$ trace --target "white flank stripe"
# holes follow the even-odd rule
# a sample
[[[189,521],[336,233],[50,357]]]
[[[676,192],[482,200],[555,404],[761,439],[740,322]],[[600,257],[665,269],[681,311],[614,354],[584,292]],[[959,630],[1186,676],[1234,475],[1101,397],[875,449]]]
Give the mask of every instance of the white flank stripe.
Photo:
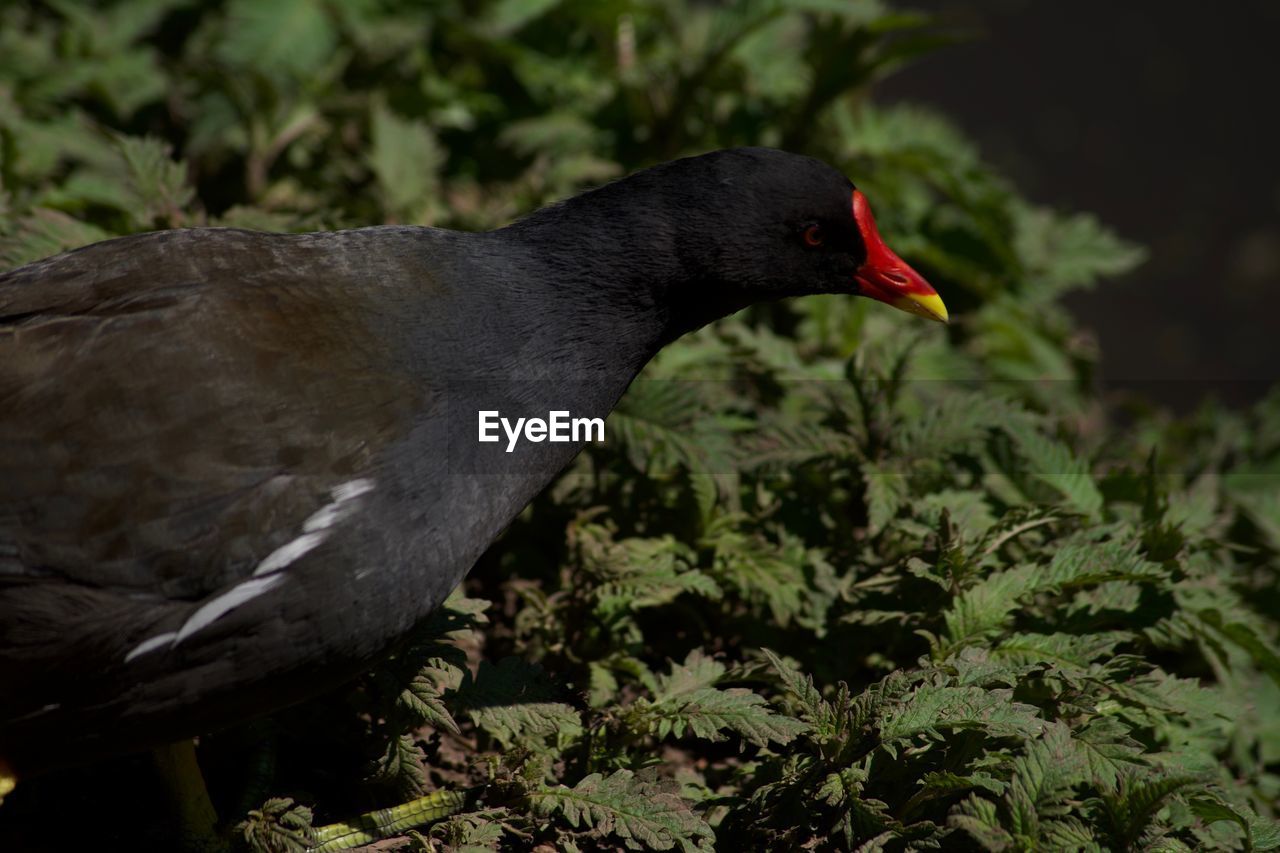
[[[372,491],[374,487],[373,481],[366,478],[359,478],[335,487],[331,492],[331,496],[339,503],[345,502]]]
[[[124,658],[124,662],[127,663],[136,658],[163,646],[176,636],[176,632],[166,632],[145,640],[128,653]]]
[[[315,512],[304,521],[303,530],[309,533],[323,531],[337,522],[344,514],[342,505],[338,503],[330,503]]]
[[[341,484],[330,491],[333,501],[318,510],[306,519],[303,526],[304,532],[315,532],[332,526],[352,513],[357,507],[352,501],[373,489],[375,484],[370,480],[361,478]]]
[[[286,567],[322,543],[329,534],[324,531],[314,531],[302,535],[271,552],[254,570],[253,575],[257,577],[277,571]]]
[[[169,632],[147,639],[127,654],[124,660],[128,662],[168,644],[170,649],[214,622],[229,611],[270,590],[283,580],[284,576],[278,573],[320,545],[329,534],[328,530],[356,509],[355,499],[373,490],[374,481],[360,478],[339,485],[331,490],[332,502],[322,507],[306,519],[303,525],[303,534],[271,552],[255,568],[252,577],[202,605],[190,616],[177,632]]]
[[[276,574],[268,577],[254,578],[243,582],[204,604],[189,617],[174,637],[172,646],[176,646],[188,637],[211,624],[228,612],[252,599],[269,591],[285,579],[284,575]]]

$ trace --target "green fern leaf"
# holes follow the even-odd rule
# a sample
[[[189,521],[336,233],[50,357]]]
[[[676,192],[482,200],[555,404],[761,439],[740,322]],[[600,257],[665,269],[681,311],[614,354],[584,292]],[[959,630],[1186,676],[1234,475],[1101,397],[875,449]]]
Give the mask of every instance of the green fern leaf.
[[[504,806],[456,814],[431,826],[430,837],[447,846],[450,853],[479,853],[501,849],[501,843],[507,833],[507,824],[513,817],[512,811]],[[434,852],[437,848],[425,839],[421,850]]]
[[[973,451],[983,442],[992,430],[1006,427],[1010,421],[1019,414],[1011,402],[986,394],[958,392],[944,395],[904,423],[900,432],[892,438],[900,454],[921,460],[931,460]]]
[[[694,556],[690,549],[671,536],[651,539],[632,538],[614,542],[610,534],[598,525],[580,527],[575,535],[583,556],[584,568],[596,581],[590,594],[596,615],[608,624],[622,615],[667,604],[686,593],[713,600],[720,598],[723,593],[714,578],[691,566]]]
[[[455,733],[460,732],[457,725],[444,703],[443,694],[436,681],[428,676],[420,674],[403,690],[398,698],[398,704],[424,724],[446,729]]]
[[[423,752],[418,746],[414,737],[409,734],[400,734],[390,739],[376,764],[373,775],[376,780],[393,785],[403,796],[418,796],[426,789],[426,773],[423,763]]]
[[[796,467],[815,460],[830,460],[841,461],[861,458],[858,444],[846,434],[817,423],[779,418],[762,426],[748,441],[744,442],[743,465],[744,470],[767,472],[791,471]]]
[[[801,719],[816,725],[819,721],[829,719],[834,711],[831,704],[824,699],[816,687],[811,677],[805,674],[770,650],[762,649],[762,653],[780,677],[784,686],[796,702]]]
[[[1189,798],[1189,806],[1195,815],[1208,823],[1223,821],[1230,821],[1237,824],[1244,832],[1248,843],[1247,849],[1254,851],[1267,851],[1280,849],[1280,822],[1259,817],[1249,809],[1234,805],[1217,796],[1208,795]]]
[[[509,37],[527,24],[558,6],[564,0],[498,0],[489,6],[487,14],[481,24],[485,32],[496,37]]]
[[[942,687],[923,685],[892,705],[883,714],[880,721],[880,735],[886,746],[920,736],[940,737],[943,731],[966,730],[982,731],[994,737],[1030,738],[1040,733],[1045,725],[1034,706],[1012,701],[1012,691],[1004,689],[988,690],[972,687]]]
[[[301,82],[332,58],[337,34],[323,3],[318,0],[233,0],[227,11],[226,25],[216,49],[217,58],[239,70],[266,74],[282,86]]]
[[[725,675],[726,667],[718,661],[706,655],[699,649],[693,649],[682,664],[672,663],[669,673],[657,675],[654,701],[659,703],[678,700],[682,697],[700,690],[712,687]]]
[[[1160,777],[1140,777],[1132,772],[1122,777],[1120,786],[1116,789],[1104,792],[1097,801],[1102,820],[1113,841],[1124,849],[1130,849],[1146,831],[1159,810],[1173,794],[1203,781],[1198,777],[1187,775],[1172,775]]]
[[[1094,662],[1111,656],[1119,645],[1132,639],[1133,635],[1127,632],[1112,631],[1081,635],[1060,633],[1048,634],[1015,633],[1000,641],[992,653],[1000,659],[1020,663],[1047,663],[1068,673],[1085,673]]]
[[[310,809],[302,805],[295,805],[291,798],[271,798],[258,809],[250,811],[246,819],[237,825],[236,831],[254,853],[306,853],[313,844],[312,824],[313,816]]]
[[[1121,274],[1140,264],[1147,255],[1143,249],[1121,239],[1100,224],[1096,218],[1087,214],[1065,216],[1049,210],[1017,204],[1014,208],[1016,228],[1014,245],[1027,268],[1029,283],[1028,294],[1036,300],[1049,301],[1067,291],[1094,284],[1099,278]]]
[[[63,251],[105,239],[110,235],[98,227],[75,219],[60,211],[44,208],[38,208],[21,219],[15,229],[0,236],[0,267],[16,267],[29,262],[57,254]]]
[[[1093,831],[1082,820],[1072,817],[1046,820],[1040,827],[1040,836],[1042,849],[1056,851],[1073,851],[1073,853],[1103,853],[1104,848],[1100,845]]]
[[[1013,419],[1004,424],[1004,430],[1014,441],[1031,477],[1048,485],[1058,492],[1066,506],[1088,517],[1098,517],[1103,505],[1103,497],[1092,477],[1086,462],[1064,444],[1048,436],[1023,419]]]
[[[801,616],[810,615],[810,622],[822,622],[821,618],[805,612],[811,607],[824,609],[821,597],[808,581],[805,568],[813,562],[809,553],[796,540],[781,546],[773,545],[762,536],[745,529],[743,516],[727,515],[715,520],[703,536],[702,544],[715,550],[711,572],[720,584],[740,591],[747,600],[768,606],[772,619],[785,626]]]
[[[476,725],[494,738],[506,750],[518,744],[533,749],[540,748],[547,739],[552,738],[561,743],[576,739],[583,732],[579,713],[567,704],[553,699],[556,692],[542,674],[541,668],[514,657],[507,657],[494,664],[483,660],[474,679],[468,676],[458,690],[453,703],[460,709],[466,711]]]
[[[1074,788],[1087,781],[1086,765],[1073,742],[1070,730],[1063,723],[1053,723],[1047,726],[1042,736],[1029,744],[1012,762],[1012,774],[1005,800],[1010,818],[1009,829],[1015,836],[1035,840],[1041,838],[1041,818],[1063,814],[1062,802]]]
[[[965,832],[986,851],[1005,851],[1015,849],[1015,842],[1013,837],[1002,825],[996,804],[975,794],[958,804],[948,817],[948,824]]]
[[[120,136],[116,141],[131,198],[128,211],[134,223],[141,228],[150,228],[160,224],[175,226],[181,224],[183,211],[194,197],[194,189],[187,183],[187,166],[170,158],[171,148],[167,143],[151,137]]]
[[[863,466],[863,476],[865,487],[865,495],[868,511],[868,532],[874,535],[882,531],[886,526],[908,502],[910,495],[910,482],[908,476],[898,469],[897,463],[888,462]]]
[[[404,119],[380,103],[372,111],[368,163],[375,177],[384,213],[391,221],[431,224],[438,209],[439,172],[445,161],[446,153],[427,124],[419,119]]]
[[[958,793],[979,789],[997,795],[1003,794],[1007,787],[1006,783],[983,771],[962,775],[945,771],[941,772],[931,771],[923,774],[919,781],[920,790],[915,793],[910,801],[912,805]]]
[[[1167,576],[1165,569],[1142,558],[1138,541],[1112,540],[1093,542],[1097,534],[1093,533],[1088,537],[1072,539],[1057,550],[1047,566],[1025,565],[992,574],[958,596],[945,616],[948,640],[954,645],[989,635],[1007,624],[1012,614],[1035,595],[1046,593],[1058,594],[1071,589],[1115,581],[1158,582]]]
[[[535,815],[543,818],[562,817],[571,827],[589,829],[597,836],[615,836],[631,849],[669,850],[677,846],[686,851],[701,850],[710,851],[713,838],[712,830],[679,795],[677,785],[640,777],[628,770],[619,770],[607,777],[597,773],[588,775],[571,788],[562,785],[530,792],[529,798]]]
[[[743,688],[718,688],[713,685],[724,673],[724,666],[694,650],[683,664],[673,664],[669,675],[659,675],[653,700],[640,699],[630,707],[628,715],[661,739],[668,736],[683,737],[686,733],[712,741],[726,740],[725,732],[731,732],[758,746],[765,746],[771,743],[786,744],[809,728],[805,723],[775,712],[768,708],[763,697]]]
[[[698,383],[673,381],[638,381],[633,383],[607,421],[611,440],[606,445],[620,448],[635,469],[653,477],[663,477],[679,466],[696,473],[723,474],[736,470],[731,461],[729,436],[725,431],[708,429],[715,417],[703,399]]]
[[[1089,779],[1098,787],[1114,789],[1124,775],[1149,764],[1142,756],[1143,746],[1129,735],[1129,731],[1120,721],[1110,717],[1097,717],[1081,730],[1075,733],[1073,743],[1086,768]]]

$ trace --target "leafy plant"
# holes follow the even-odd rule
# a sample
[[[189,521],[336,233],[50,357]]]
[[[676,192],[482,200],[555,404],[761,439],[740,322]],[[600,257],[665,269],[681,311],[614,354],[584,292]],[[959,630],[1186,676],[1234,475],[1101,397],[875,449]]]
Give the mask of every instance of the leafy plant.
[[[204,224],[291,230],[395,222],[484,229],[585,187],[666,158],[734,144],[780,145],[837,163],[868,193],[892,242],[942,290],[957,321],[941,330],[849,298],[824,297],[756,308],[688,336],[660,354],[609,421],[609,434],[527,510],[420,637],[336,704],[301,712],[278,736],[293,762],[280,768],[265,805],[245,816],[241,836],[257,850],[330,848],[436,820],[405,839],[417,849],[711,849],[1269,850],[1280,848],[1280,592],[1280,394],[1242,413],[1211,407],[1188,419],[1100,399],[1090,385],[1096,353],[1060,304],[1061,296],[1132,268],[1143,254],[1087,215],[1056,212],[1025,202],[944,118],[912,106],[877,107],[867,94],[881,74],[951,38],[924,18],[871,1],[763,0],[729,4],[660,0],[433,0],[151,2],[10,3],[0,13],[0,260],[13,265],[119,233]],[[314,829],[308,803],[323,819],[426,794],[383,822]]]

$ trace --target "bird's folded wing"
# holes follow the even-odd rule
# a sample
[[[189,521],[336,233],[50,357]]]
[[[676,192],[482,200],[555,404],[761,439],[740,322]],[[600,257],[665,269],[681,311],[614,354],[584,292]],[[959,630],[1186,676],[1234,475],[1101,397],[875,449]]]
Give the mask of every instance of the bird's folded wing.
[[[299,535],[307,519],[333,501],[333,491],[366,475],[384,448],[402,437],[423,395],[422,384],[395,372],[399,360],[384,337],[369,331],[365,282],[325,267],[338,254],[340,270],[360,268],[341,252],[357,250],[295,238],[232,231],[170,232],[111,241],[0,275],[0,586],[52,579],[138,594],[193,600],[252,574],[272,553]]]

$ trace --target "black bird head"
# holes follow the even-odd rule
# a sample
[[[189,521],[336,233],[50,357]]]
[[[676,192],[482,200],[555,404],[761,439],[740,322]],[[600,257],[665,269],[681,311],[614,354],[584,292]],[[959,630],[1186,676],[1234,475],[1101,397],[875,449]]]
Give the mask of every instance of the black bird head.
[[[681,332],[756,302],[815,293],[839,293],[866,296],[922,316],[946,322],[947,310],[935,290],[881,240],[867,199],[842,173],[818,159],[765,148],[736,148],[664,163],[537,213],[515,227],[555,223],[556,239],[577,242],[576,263],[588,254],[609,268],[592,271],[600,278],[641,277],[657,301],[670,306]]]

